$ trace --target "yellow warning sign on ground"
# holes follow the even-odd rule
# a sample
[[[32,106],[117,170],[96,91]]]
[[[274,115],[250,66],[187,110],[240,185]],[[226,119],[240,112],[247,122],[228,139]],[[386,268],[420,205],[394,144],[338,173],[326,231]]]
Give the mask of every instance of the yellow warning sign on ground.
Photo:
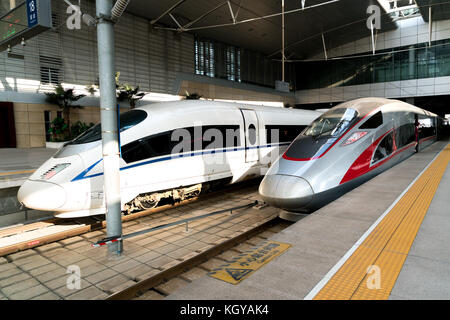
[[[245,252],[234,258],[232,262],[212,270],[208,275],[215,278],[234,284],[238,283],[265,264],[267,263],[288,249],[292,245],[274,241],[264,241],[250,250]]]

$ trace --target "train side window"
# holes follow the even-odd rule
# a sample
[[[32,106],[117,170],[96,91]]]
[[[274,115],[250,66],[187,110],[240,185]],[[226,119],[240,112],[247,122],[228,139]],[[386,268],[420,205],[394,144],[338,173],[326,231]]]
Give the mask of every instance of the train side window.
[[[434,118],[424,115],[419,115],[419,139],[423,139],[432,136],[436,134],[436,127],[435,123]]]
[[[221,148],[236,147],[240,146],[240,131],[238,125],[218,125],[216,126],[203,126],[203,149],[214,149]]]
[[[400,126],[396,132],[396,139],[397,147],[399,148],[407,145],[415,141],[415,128],[413,123],[409,123],[404,125]]]
[[[162,156],[163,155],[167,155],[171,153],[174,142],[171,141],[172,133],[172,131],[168,131],[160,134],[155,135],[146,140],[146,144],[147,142],[149,149],[153,150],[152,155],[152,157]]]
[[[254,145],[256,142],[256,127],[252,124],[250,124],[248,128],[248,137],[250,145]]]
[[[225,138],[225,147],[229,148],[230,147],[238,147],[241,145],[240,136],[240,128],[237,124],[232,126],[223,126],[221,129],[223,134]]]
[[[393,136],[394,138],[393,132],[391,132],[385,136],[381,141],[378,146],[376,150],[373,158],[372,163],[378,162],[378,161],[383,159],[392,154],[393,150]]]
[[[266,128],[266,140],[268,144],[273,143],[292,142],[307,126],[295,125],[268,125],[264,128]]]
[[[238,125],[220,125],[218,126],[203,126],[198,130],[194,127],[182,128],[164,132],[149,136],[127,144],[122,147],[122,158],[128,163],[134,162],[156,157],[172,154],[172,151],[176,153],[228,147],[235,147],[240,146],[240,133]],[[223,137],[224,141],[217,141],[217,138],[221,138],[220,135]],[[200,134],[200,137],[196,137],[196,135]]]
[[[173,142],[171,142],[171,137],[172,131],[165,132],[154,135],[137,140],[122,146],[122,157],[126,163],[130,163],[147,159],[164,155],[170,154],[173,146]]]
[[[377,128],[383,124],[383,118],[381,110],[368,119],[367,121],[360,126],[360,129],[373,129]]]
[[[123,158],[125,162],[130,163],[150,158],[152,155],[152,153],[150,149],[148,149],[148,145],[141,139],[127,144],[123,146],[122,147],[122,158]]]

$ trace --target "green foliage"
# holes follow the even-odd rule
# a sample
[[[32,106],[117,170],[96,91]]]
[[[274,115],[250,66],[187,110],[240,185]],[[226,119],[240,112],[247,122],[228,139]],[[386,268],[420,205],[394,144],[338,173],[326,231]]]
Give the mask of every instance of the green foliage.
[[[71,131],[72,137],[70,138],[75,138],[82,134],[82,133],[86,131],[93,126],[94,126],[94,123],[89,123],[89,125],[83,122],[79,121],[78,121],[71,126]]]
[[[94,84],[91,85],[89,85],[85,87],[86,90],[92,95],[93,95],[97,92],[98,88],[99,87]]]
[[[80,95],[74,95],[74,89],[69,89],[65,90],[60,83],[59,85],[55,87],[55,91],[46,93],[46,102],[57,105],[62,109],[65,110],[69,108],[82,108],[81,106],[73,105],[73,103],[86,96],[82,94]]]
[[[47,97],[46,98],[46,102],[52,104],[58,105],[61,108],[68,123],[65,130],[69,131],[64,134],[69,137],[72,136],[71,132],[70,119],[70,112],[71,108],[83,108],[77,105],[73,105],[73,103],[86,96],[82,94],[80,95],[74,95],[74,89],[64,89],[60,83],[59,85],[55,87],[54,92],[45,93]]]
[[[57,117],[51,122],[50,127],[48,131],[51,135],[50,141],[54,142],[58,142],[71,140],[75,138],[93,126],[94,126],[94,123],[89,123],[89,125],[83,122],[78,121],[71,126],[70,134],[67,130],[69,126],[62,117]]]
[[[188,100],[199,100],[202,96],[196,93],[191,93],[191,94],[187,91],[186,90],[185,99]]]
[[[54,142],[65,141],[66,139],[66,133],[68,126],[63,118],[59,117],[57,117],[51,122],[50,127],[48,131],[51,135],[51,141]]]
[[[132,109],[136,106],[136,102],[144,97],[146,93],[144,92],[140,92],[139,90],[139,86],[135,87],[128,84],[121,84],[119,80],[120,76],[120,72],[116,72],[115,80],[116,82],[116,92],[117,100],[120,101],[128,101]]]

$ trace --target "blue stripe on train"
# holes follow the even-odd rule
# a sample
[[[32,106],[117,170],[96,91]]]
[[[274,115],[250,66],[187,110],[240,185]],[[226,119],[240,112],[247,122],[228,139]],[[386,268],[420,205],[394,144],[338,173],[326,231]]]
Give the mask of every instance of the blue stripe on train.
[[[172,155],[160,158],[149,160],[120,168],[121,171],[124,170],[146,165],[148,164],[186,157],[191,157],[200,155],[231,152],[254,149],[260,149],[278,146],[290,145],[290,142],[287,143],[273,144],[264,145],[266,146],[244,147],[231,149],[209,150],[202,151],[185,154]],[[73,179],[70,181],[72,182],[84,179],[91,178],[103,175],[103,172],[94,174],[87,176],[87,175],[96,165],[102,161],[102,158],[83,171]]]

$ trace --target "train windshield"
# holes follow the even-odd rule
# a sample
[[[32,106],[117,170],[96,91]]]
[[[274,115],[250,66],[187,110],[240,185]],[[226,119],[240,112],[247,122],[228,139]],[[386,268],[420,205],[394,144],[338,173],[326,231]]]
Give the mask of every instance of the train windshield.
[[[130,110],[120,115],[120,132],[124,131],[138,124],[147,118],[147,112],[140,110]],[[101,139],[101,126],[99,122],[98,124],[86,131],[66,145],[72,145],[83,144],[92,142],[97,141]]]
[[[312,123],[307,128],[302,135],[309,136],[316,138],[317,137],[325,137],[331,136],[333,137],[338,136],[348,129],[351,123],[357,118],[358,114],[356,110],[349,108],[339,108],[330,110],[318,118]]]

